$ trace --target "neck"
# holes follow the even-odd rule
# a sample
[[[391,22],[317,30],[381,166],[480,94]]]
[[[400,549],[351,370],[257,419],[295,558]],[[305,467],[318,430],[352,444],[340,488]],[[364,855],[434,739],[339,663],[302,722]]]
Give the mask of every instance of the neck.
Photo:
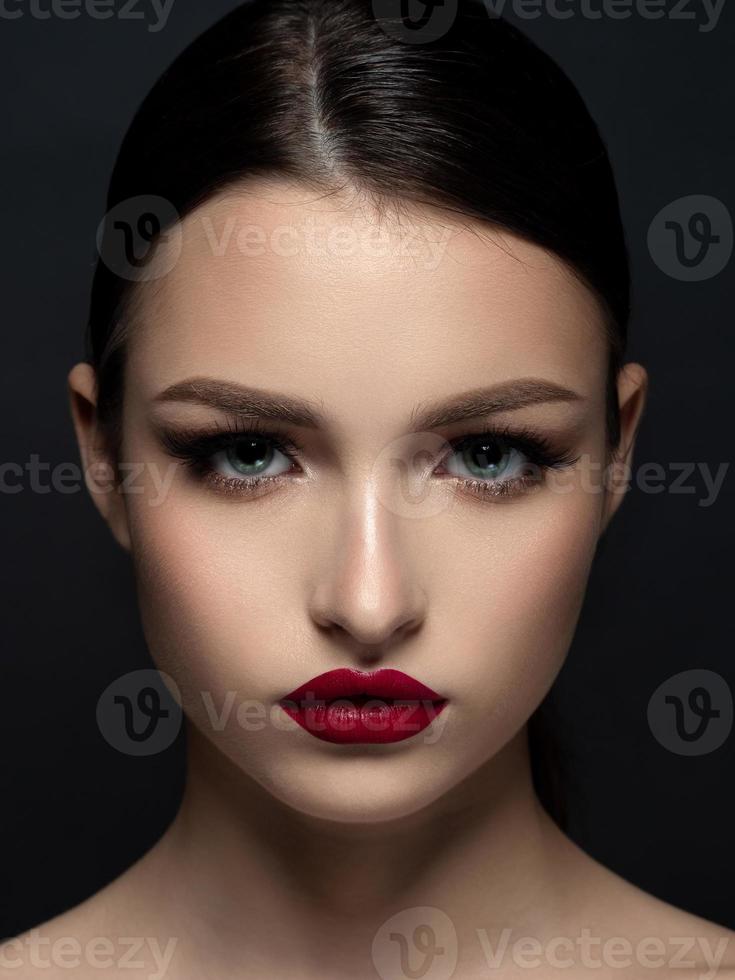
[[[575,848],[542,808],[533,790],[525,728],[487,763],[430,806],[401,819],[375,824],[329,822],[294,811],[245,775],[193,728],[189,727],[187,782],[180,810],[149,861],[152,889],[161,888],[157,906],[177,913],[169,935],[179,935],[182,921],[187,923],[187,956],[200,958],[212,968],[212,950],[221,978],[255,960],[278,965],[278,975],[286,975],[290,965],[300,974],[324,975],[321,957],[328,942],[336,975],[370,975],[371,943],[383,922],[403,910],[429,906],[448,915],[456,927],[462,950],[472,946],[478,958],[482,954],[477,931],[510,928],[541,938],[559,928],[564,890]]]

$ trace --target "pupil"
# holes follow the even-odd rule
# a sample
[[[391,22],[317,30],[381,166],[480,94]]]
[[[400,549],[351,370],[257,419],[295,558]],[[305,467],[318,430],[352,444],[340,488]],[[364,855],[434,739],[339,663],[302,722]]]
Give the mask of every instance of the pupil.
[[[470,463],[471,468],[481,471],[489,471],[493,472],[500,468],[503,460],[506,454],[504,450],[497,441],[485,440],[476,444],[476,446],[469,451]]]
[[[230,460],[235,467],[241,469],[249,469],[258,468],[269,459],[270,450],[265,439],[257,438],[244,438],[238,440],[230,451]]]

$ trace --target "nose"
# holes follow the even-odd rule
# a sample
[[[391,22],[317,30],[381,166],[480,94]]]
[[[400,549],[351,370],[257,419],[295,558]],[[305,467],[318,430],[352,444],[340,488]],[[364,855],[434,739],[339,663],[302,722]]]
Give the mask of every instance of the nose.
[[[352,501],[335,527],[331,544],[322,552],[317,584],[313,592],[310,611],[313,622],[343,643],[345,651],[364,660],[378,659],[421,625],[426,615],[426,596],[403,540],[407,519],[393,513],[381,503],[372,488],[366,488],[358,502]]]

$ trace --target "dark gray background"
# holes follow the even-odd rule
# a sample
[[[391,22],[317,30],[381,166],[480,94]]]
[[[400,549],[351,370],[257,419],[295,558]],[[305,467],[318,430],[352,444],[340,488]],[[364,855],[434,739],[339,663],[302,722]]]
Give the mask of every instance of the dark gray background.
[[[641,887],[688,910],[735,928],[733,732],[717,750],[689,758],[670,752],[653,737],[646,711],[652,692],[671,675],[693,668],[713,669],[732,687],[732,474],[730,470],[715,504],[705,507],[702,479],[690,480],[694,493],[631,490],[598,556],[577,636],[555,689],[572,747],[577,785],[573,837],[591,854]],[[114,677],[151,664],[140,629],[128,559],[110,536],[85,491],[37,493],[26,486],[22,493],[2,493],[3,684],[0,688],[2,873],[0,936],[11,936],[81,901],[123,870],[157,839],[175,814],[182,786],[183,738],[163,754],[140,760],[115,752],[103,739],[94,719],[97,698]],[[2,461],[79,462],[66,401],[65,374],[80,356],[95,250],[95,231],[104,210],[106,185],[120,139],[135,109],[162,70],[191,39],[237,4],[229,0],[176,0],[165,30],[149,31],[152,20],[36,17],[0,18],[3,222]],[[639,440],[636,462],[721,464],[733,457],[733,260],[716,276],[701,282],[684,282],[661,271],[646,247],[649,224],[664,205],[691,194],[712,195],[733,212],[733,71],[735,8],[724,9],[714,30],[701,31],[702,9],[686,6],[699,20],[674,18],[669,0],[663,19],[600,17],[512,19],[554,57],[578,85],[608,144],[617,178],[633,266],[635,307],[629,357],[644,362],[652,375],[649,403]]]

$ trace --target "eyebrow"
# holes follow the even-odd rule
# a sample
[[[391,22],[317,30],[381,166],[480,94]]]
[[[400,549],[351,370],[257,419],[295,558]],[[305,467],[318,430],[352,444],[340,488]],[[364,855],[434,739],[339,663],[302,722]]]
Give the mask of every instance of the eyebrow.
[[[410,419],[411,431],[427,430],[449,425],[459,421],[516,410],[535,404],[583,401],[583,396],[573,390],[551,381],[534,378],[522,378],[499,383],[489,387],[472,389],[452,398],[414,409]]]
[[[154,403],[179,402],[195,403],[249,417],[258,417],[285,422],[302,427],[316,429],[328,425],[330,420],[317,402],[208,377],[194,377],[172,384],[154,397]],[[523,378],[498,383],[489,387],[472,389],[453,397],[429,404],[423,403],[414,408],[409,419],[409,431],[416,432],[447,426],[460,421],[519,409],[531,405],[563,401],[570,402],[584,400],[582,395],[557,383],[537,378]]]
[[[194,377],[176,383],[166,388],[153,399],[154,403],[177,402],[195,403],[245,416],[285,421],[295,425],[310,428],[317,428],[328,420],[316,404],[303,399],[267,391],[217,379],[204,377]]]

